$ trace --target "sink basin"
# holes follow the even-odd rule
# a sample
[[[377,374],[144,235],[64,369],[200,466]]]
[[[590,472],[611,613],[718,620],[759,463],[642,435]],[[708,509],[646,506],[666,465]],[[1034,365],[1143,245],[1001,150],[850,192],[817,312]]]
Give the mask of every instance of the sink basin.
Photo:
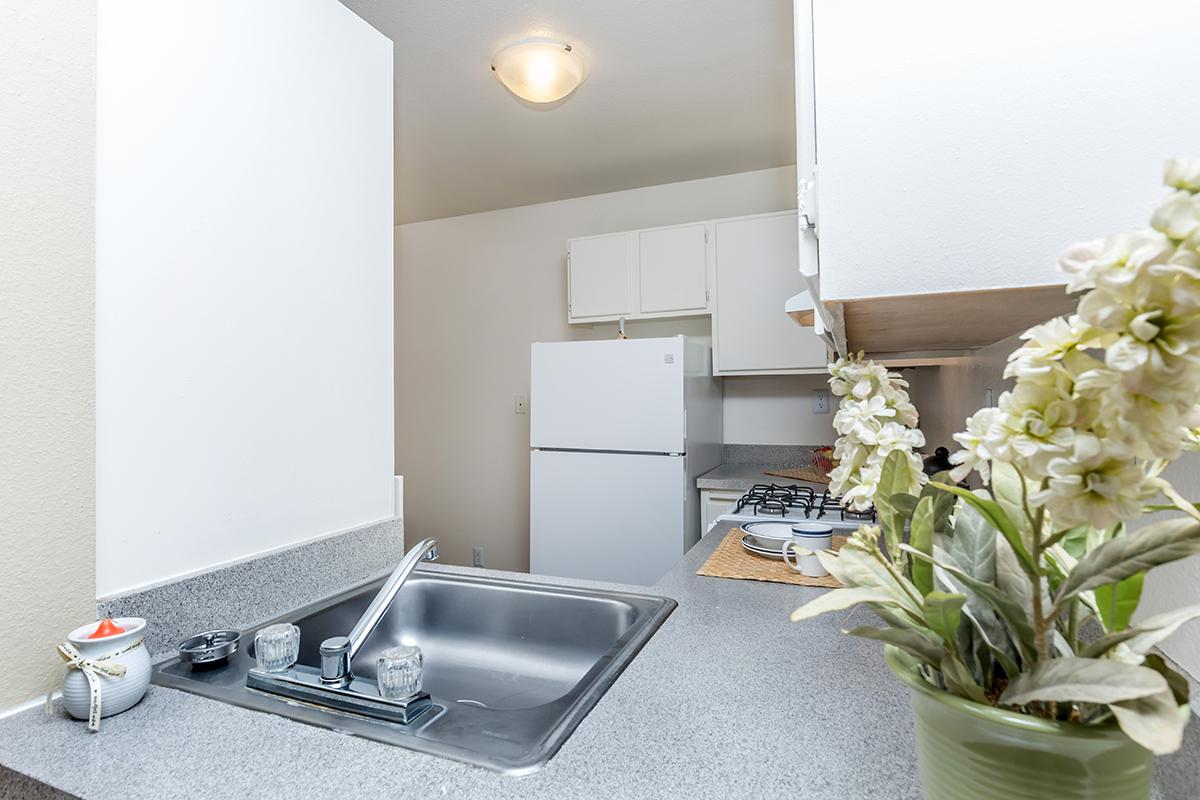
[[[374,680],[376,658],[383,649],[398,643],[418,645],[423,652],[423,689],[432,696],[433,708],[409,724],[387,722],[301,703],[245,687],[248,670],[254,666],[253,639],[258,626],[242,633],[243,646],[224,667],[198,671],[174,658],[155,668],[154,682],[238,705],[515,775],[534,772],[546,763],[674,609],[675,601],[661,597],[420,570],[414,572],[353,662],[354,675]],[[292,622],[301,628],[300,664],[319,666],[318,645],[328,637],[347,634],[381,586],[382,578],[262,623]]]

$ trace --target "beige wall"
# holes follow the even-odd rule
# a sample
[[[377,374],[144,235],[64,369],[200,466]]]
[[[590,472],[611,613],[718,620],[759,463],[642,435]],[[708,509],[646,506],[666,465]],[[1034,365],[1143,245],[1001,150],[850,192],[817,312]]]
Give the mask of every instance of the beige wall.
[[[795,208],[795,169],[788,167],[640,189],[399,226],[396,230],[396,470],[405,477],[405,519],[410,541],[429,535],[441,538],[443,557],[451,563],[470,563],[473,545],[484,545],[487,567],[521,570],[528,568],[529,416],[514,414],[514,397],[529,392],[529,345],[533,342],[614,336],[615,326],[567,326],[565,252],[568,237]],[[631,323],[627,331],[636,336],[684,334],[709,337],[707,319]],[[603,493],[598,490],[595,506],[579,513],[605,514]],[[798,410],[807,400],[802,381],[795,381]]]
[[[920,425],[931,447],[942,443],[953,451],[957,448],[950,436],[963,429],[965,418],[983,405],[986,388],[991,388],[996,398],[1008,384],[1002,377],[1007,355],[1022,344],[1016,336],[980,351],[972,357],[951,365],[918,369],[913,398],[921,417]],[[1200,576],[1200,556],[1155,569],[1147,581],[1138,614],[1143,617],[1196,602]],[[1185,627],[1164,642],[1163,651],[1194,676],[1200,679],[1200,622]],[[1165,475],[1186,498],[1200,496],[1200,455],[1188,455],[1173,464]]]
[[[91,2],[54,3],[18,0],[0,5],[0,214],[0,512],[0,607],[6,617],[7,669],[0,683],[0,710],[45,691],[52,669],[61,662],[52,649],[70,629],[95,617],[94,560],[94,366],[95,4]]]

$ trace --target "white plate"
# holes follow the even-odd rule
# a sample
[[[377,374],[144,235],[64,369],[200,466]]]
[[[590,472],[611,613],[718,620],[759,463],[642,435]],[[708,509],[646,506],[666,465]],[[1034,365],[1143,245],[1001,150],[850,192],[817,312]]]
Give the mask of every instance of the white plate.
[[[778,549],[770,549],[758,547],[750,543],[754,538],[748,534],[742,537],[741,542],[744,549],[753,554],[782,561],[782,548]]]
[[[744,532],[753,536],[757,539],[775,540],[780,542],[793,539],[792,526],[797,523],[792,522],[768,520],[770,521],[758,521],[746,523],[740,526]]]

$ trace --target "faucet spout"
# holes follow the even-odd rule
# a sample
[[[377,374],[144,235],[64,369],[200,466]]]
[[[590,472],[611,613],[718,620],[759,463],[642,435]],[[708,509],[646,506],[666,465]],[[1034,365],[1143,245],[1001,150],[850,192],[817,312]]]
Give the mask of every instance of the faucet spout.
[[[437,539],[429,538],[422,541],[408,551],[387,580],[349,634],[351,660],[355,657],[367,639],[382,619],[397,594],[418,564],[424,561],[434,561],[440,556]]]
[[[352,677],[351,666],[353,659],[387,612],[396,595],[420,562],[436,560],[439,556],[438,541],[429,537],[419,543],[407,552],[348,635],[332,637],[321,643],[321,683],[342,686],[348,684]]]

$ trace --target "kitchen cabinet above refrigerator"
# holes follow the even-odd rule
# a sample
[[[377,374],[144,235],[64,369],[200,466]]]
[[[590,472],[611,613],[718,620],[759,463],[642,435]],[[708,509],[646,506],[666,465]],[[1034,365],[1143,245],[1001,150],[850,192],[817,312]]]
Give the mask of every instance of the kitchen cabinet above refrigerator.
[[[1194,94],[1188,52],[1195,50],[1191,34],[1200,24],[1200,6],[1149,0],[1149,4],[1111,4],[1101,16],[1080,0],[983,5],[939,0],[914,5],[857,0],[822,2],[796,0],[798,174],[801,187],[816,179],[800,206],[819,234],[819,271],[809,276],[810,295],[820,299],[823,314],[795,313],[797,319],[831,329],[840,351],[938,356],[986,345],[1073,308],[1055,264],[1069,244],[1138,225],[1161,197],[1161,186],[1151,178],[1168,157],[1192,153],[1200,130],[1200,106],[1181,100]]]
[[[713,374],[718,376],[820,373],[826,370],[828,348],[813,330],[796,327],[780,307],[779,297],[801,292],[805,286],[798,267],[803,260],[815,260],[815,242],[800,240],[795,210],[743,217],[702,221],[689,224],[570,239],[568,243],[568,322],[590,323],[689,316],[712,316]]]
[[[568,243],[568,323],[591,323],[615,321],[623,317],[629,320],[710,314],[710,223],[700,222],[688,224],[570,239]]]

